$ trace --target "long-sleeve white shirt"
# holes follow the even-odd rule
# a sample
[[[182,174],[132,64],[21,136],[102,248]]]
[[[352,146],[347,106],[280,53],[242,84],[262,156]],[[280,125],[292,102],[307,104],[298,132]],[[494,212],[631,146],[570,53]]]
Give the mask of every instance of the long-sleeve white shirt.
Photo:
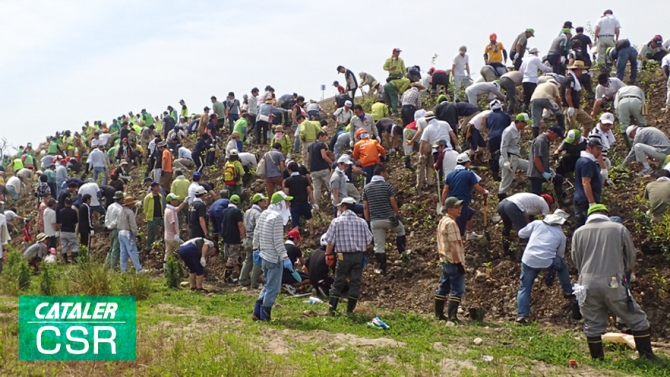
[[[523,62],[520,68],[520,71],[523,75],[522,83],[538,83],[538,71],[547,72],[551,72],[553,68],[544,65],[539,57],[530,53],[527,57],[524,57]]]
[[[118,202],[114,202],[108,207],[105,218],[105,227],[110,230],[117,228],[117,223],[119,216],[123,210],[123,208]]]
[[[528,243],[522,257],[522,262],[532,268],[542,269],[550,267],[553,263],[555,256],[564,257],[566,245],[566,237],[562,230],[560,225],[551,225],[547,224],[542,220],[535,220],[526,226],[518,232],[519,238],[525,238],[529,239]]]

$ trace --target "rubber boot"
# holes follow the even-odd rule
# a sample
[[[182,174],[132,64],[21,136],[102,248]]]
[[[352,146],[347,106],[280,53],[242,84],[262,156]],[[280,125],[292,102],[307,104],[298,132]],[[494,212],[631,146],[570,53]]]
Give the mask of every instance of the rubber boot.
[[[460,304],[460,299],[453,297],[452,296],[449,300],[448,306],[447,313],[448,320],[453,322],[456,323],[460,323],[460,320],[457,318],[458,308]]]
[[[556,116],[557,122],[559,126],[560,127],[565,131],[565,115],[563,114],[561,114]]]
[[[380,270],[382,274],[386,274],[387,270],[387,255],[384,253],[375,253],[375,256],[378,263],[378,270]]]
[[[532,132],[533,138],[537,138],[539,135],[539,126],[537,127],[532,127]]]
[[[397,236],[396,239],[396,244],[400,257],[404,257],[405,256],[406,248],[406,236],[402,235],[404,236]]]
[[[78,261],[78,252],[73,252],[72,255],[72,261],[73,263],[77,263]]]
[[[631,141],[627,133],[623,132],[622,131],[622,135],[624,139],[624,141],[628,150],[630,151],[632,147]]]
[[[499,201],[500,201],[504,200],[507,196],[507,194],[505,193],[498,193],[498,197]]]
[[[347,308],[347,312],[348,314],[352,314],[357,304],[358,300],[358,298],[350,296],[348,298]]]
[[[225,269],[224,278],[224,282],[231,284],[236,283],[237,281],[237,279],[233,279],[232,276],[234,268],[233,266],[226,266]]]
[[[272,307],[261,307],[260,316],[260,320],[263,321],[271,321],[271,317]]]
[[[254,310],[252,316],[252,320],[257,321],[261,320],[261,309],[263,301],[264,300],[257,300],[255,303]]]
[[[68,255],[67,253],[62,253],[62,254],[64,261],[65,264],[69,264]]]
[[[597,336],[595,337],[587,337],[588,345],[591,357],[595,360],[604,360],[604,350],[602,342],[601,336]],[[637,344],[637,338],[636,341]]]
[[[410,156],[405,156],[404,159],[404,166],[405,168],[410,170],[414,170],[411,164]]]
[[[575,296],[571,294],[564,294],[564,297],[570,300],[571,304],[571,318],[574,320],[580,320],[582,319],[582,315],[580,309],[579,304]]]
[[[337,308],[339,301],[339,296],[330,296],[329,301],[329,303],[330,307],[328,311],[328,315],[334,315],[337,309]]]
[[[441,320],[448,320],[448,319],[444,314],[444,309],[446,301],[446,297],[439,296],[435,296],[435,315],[436,319]]]
[[[528,243],[528,239],[521,239],[520,237],[519,241],[519,245],[518,252],[519,260],[521,260],[525,251],[525,249]]]
[[[640,331],[633,331],[634,340],[636,345],[636,348],[639,354],[639,358],[643,358],[652,361],[659,362],[662,360],[655,355],[652,349],[651,344],[650,329]]]

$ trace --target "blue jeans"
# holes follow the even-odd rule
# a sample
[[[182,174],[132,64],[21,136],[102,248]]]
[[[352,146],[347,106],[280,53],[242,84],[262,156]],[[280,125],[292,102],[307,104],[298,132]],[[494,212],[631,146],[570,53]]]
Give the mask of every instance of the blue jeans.
[[[377,165],[378,164],[373,164],[375,165],[365,166],[367,167],[362,167],[362,169],[366,174],[365,178],[365,182],[366,184],[370,183],[372,177],[374,173],[374,170]]]
[[[102,175],[102,185],[106,185],[107,181],[106,169],[103,167],[95,167],[93,168],[94,176],[93,174],[93,179],[97,182],[98,177],[101,173]]]
[[[630,46],[630,47],[623,49],[618,52],[618,57],[616,61],[617,74],[617,78],[623,81],[625,74],[625,69],[629,60],[631,64],[630,84],[634,84],[636,80],[638,67],[637,59],[638,53],[634,47]]]
[[[446,262],[441,262],[442,270],[442,274],[440,280],[440,284],[438,289],[436,295],[442,297],[446,297],[451,292],[451,297],[458,298],[460,300],[465,290],[465,274],[459,274],[456,265]]]
[[[276,262],[270,262],[264,259],[261,259],[262,272],[265,283],[258,298],[259,301],[263,301],[262,307],[271,307],[273,306],[280,291],[283,271],[283,267],[279,260]]]
[[[127,272],[128,258],[129,256],[137,272],[142,271],[142,267],[139,260],[139,256],[136,242],[136,238],[131,234],[130,237],[125,236],[119,231],[120,255],[120,267],[122,272]]]
[[[230,133],[232,133],[233,132],[234,124],[239,118],[239,114],[237,113],[229,113],[228,116],[229,125]],[[246,135],[242,135],[243,138]]]
[[[530,305],[532,288],[535,280],[540,271],[548,269],[538,269],[530,267],[522,262],[521,265],[520,287],[517,294],[518,317],[528,317],[530,314]],[[568,268],[564,259],[558,256],[554,258],[552,267],[556,270],[564,295],[572,295],[572,287]]]

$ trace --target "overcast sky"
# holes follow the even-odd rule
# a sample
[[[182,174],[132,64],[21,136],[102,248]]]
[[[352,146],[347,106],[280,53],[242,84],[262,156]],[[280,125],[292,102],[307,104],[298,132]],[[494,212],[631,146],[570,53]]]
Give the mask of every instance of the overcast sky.
[[[247,1],[65,1],[4,1],[0,2],[0,12],[3,16],[0,38],[0,109],[5,116],[0,132],[14,146],[36,143],[58,130],[79,130],[84,121],[103,120],[109,123],[113,117],[143,108],[156,115],[183,98],[192,112],[200,112],[213,94],[222,99],[231,90],[240,98],[252,88],[271,84],[279,95],[296,91],[309,99],[321,99],[320,84],[327,84],[326,97],[333,95],[332,81],[344,79],[335,69],[340,63],[355,72],[366,71],[381,81],[385,76],[382,66],[394,47],[400,47],[406,66],[417,64],[425,71],[430,67],[433,55],[437,54],[436,68],[448,68],[460,45],[467,45],[473,73],[483,65],[483,50],[492,31],[508,50],[516,36],[529,26],[536,30],[536,37],[529,40],[529,47],[536,46],[544,55],[566,20],[571,20],[575,26],[595,24],[605,9],[611,8],[622,24],[621,36],[636,45],[646,44],[656,33],[670,38],[667,18],[670,13],[670,1],[565,1],[549,6],[550,2],[525,0],[510,1],[474,0],[467,3],[443,0],[423,1],[367,0],[251,2]]]

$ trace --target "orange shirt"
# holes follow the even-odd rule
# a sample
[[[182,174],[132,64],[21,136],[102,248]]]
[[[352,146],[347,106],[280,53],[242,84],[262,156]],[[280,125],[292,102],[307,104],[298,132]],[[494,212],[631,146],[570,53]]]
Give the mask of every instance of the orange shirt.
[[[386,155],[385,149],[382,147],[376,139],[371,139],[363,139],[359,141],[355,144],[352,156],[355,160],[359,161],[362,167],[370,166],[378,163],[381,161],[379,155],[384,156]]]
[[[167,149],[165,149],[162,153],[162,169],[163,171],[172,173],[172,156],[171,152]]]

